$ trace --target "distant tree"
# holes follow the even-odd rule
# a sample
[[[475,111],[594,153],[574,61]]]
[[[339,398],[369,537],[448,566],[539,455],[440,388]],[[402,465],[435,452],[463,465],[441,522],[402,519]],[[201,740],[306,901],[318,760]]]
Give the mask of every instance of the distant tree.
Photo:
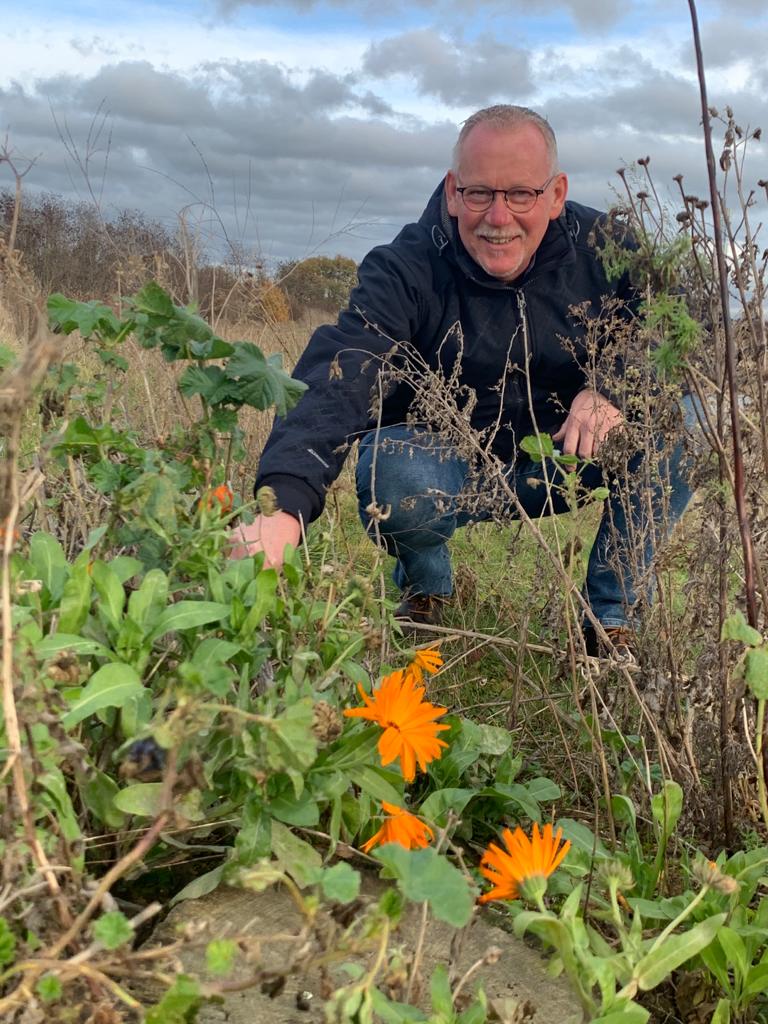
[[[353,259],[338,255],[334,257],[317,256],[298,261],[283,262],[278,267],[276,278],[287,295],[293,317],[297,319],[308,309],[317,309],[334,314],[347,304],[350,292],[357,282],[357,265]]]

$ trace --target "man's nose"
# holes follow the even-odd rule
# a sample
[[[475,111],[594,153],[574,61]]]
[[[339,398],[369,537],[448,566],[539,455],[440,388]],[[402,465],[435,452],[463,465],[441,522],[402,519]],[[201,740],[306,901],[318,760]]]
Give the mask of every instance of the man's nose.
[[[507,225],[514,220],[514,216],[509,209],[506,203],[504,195],[500,192],[496,192],[494,196],[492,204],[486,212],[485,219],[490,225],[497,226]]]

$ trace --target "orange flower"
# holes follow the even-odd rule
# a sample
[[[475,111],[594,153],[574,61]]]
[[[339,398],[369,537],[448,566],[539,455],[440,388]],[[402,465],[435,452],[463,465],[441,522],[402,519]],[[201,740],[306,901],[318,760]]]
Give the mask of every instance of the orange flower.
[[[442,655],[435,647],[417,651],[413,660],[407,670],[419,684],[423,681],[424,676],[424,672],[435,674],[443,663]]]
[[[415,778],[417,761],[421,771],[425,771],[428,763],[441,756],[441,749],[448,744],[436,736],[438,732],[450,728],[445,724],[436,724],[436,720],[447,712],[447,708],[437,707],[423,700],[424,688],[419,686],[408,670],[398,670],[385,677],[370,698],[358,683],[358,689],[366,706],[344,710],[344,716],[364,718],[377,723],[384,731],[377,745],[383,766],[399,758],[403,776],[408,782]]]
[[[212,490],[207,492],[205,499],[205,507],[209,509],[213,508],[216,501],[219,505],[219,510],[223,516],[232,511],[234,494],[227,484],[221,484]]]
[[[534,823],[531,839],[518,826],[513,834],[509,829],[503,829],[502,836],[507,851],[492,843],[481,858],[480,871],[493,885],[493,889],[479,897],[480,903],[503,899],[514,899],[518,897],[520,887],[534,878],[539,884],[544,883],[544,892],[547,879],[559,865],[570,848],[570,841],[566,840],[558,850],[562,836],[561,829],[553,836],[552,824],[545,825],[540,835],[538,825]]]
[[[426,847],[434,837],[433,830],[416,816],[395,805],[382,801],[382,809],[388,816],[379,830],[360,848],[366,853],[374,846],[393,842],[398,843],[408,849],[416,849]]]

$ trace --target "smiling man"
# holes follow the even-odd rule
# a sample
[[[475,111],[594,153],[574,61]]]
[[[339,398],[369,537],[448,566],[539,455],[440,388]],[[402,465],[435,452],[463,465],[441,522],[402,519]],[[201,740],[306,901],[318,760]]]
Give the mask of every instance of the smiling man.
[[[476,435],[501,466],[523,509],[531,516],[566,510],[563,496],[544,485],[554,468],[525,457],[519,442],[536,431],[550,433],[565,453],[594,461],[608,432],[622,425],[623,415],[591,372],[584,320],[571,313],[576,305],[598,314],[604,298],[622,300],[630,309],[637,299],[627,277],[609,282],[591,238],[602,213],[566,200],[569,182],[559,167],[555,137],[547,121],[527,108],[500,104],[477,112],[464,123],[454,151],[453,163],[418,222],[406,226],[391,244],[375,248],[359,267],[359,283],[337,324],[317,329],[294,373],[310,386],[294,411],[276,422],[262,456],[256,486],[272,486],[280,511],[237,530],[232,554],[241,556],[265,550],[269,564],[280,565],[285,545],[298,543],[301,527],[320,515],[326,490],[339,473],[351,440],[360,439],[357,485],[361,517],[371,536],[380,540],[397,560],[394,577],[403,594],[398,617],[423,624],[437,624],[453,587],[447,541],[458,526],[491,515],[487,507],[468,511],[463,496],[478,485],[477,470],[439,430],[422,403],[414,409],[414,390],[405,379],[382,387],[377,375],[396,343],[435,372],[453,379]],[[608,500],[589,564],[585,593],[594,615],[613,639],[625,642],[637,596],[631,575],[614,556],[645,513],[639,496],[627,514],[615,491]],[[690,497],[678,449],[667,456],[670,488],[668,523],[680,517]],[[587,491],[604,483],[599,463],[587,460],[579,469]],[[588,649],[596,649],[595,631],[586,630]],[[643,558],[649,565],[654,547],[648,543]],[[371,406],[381,408],[378,422],[371,417]]]

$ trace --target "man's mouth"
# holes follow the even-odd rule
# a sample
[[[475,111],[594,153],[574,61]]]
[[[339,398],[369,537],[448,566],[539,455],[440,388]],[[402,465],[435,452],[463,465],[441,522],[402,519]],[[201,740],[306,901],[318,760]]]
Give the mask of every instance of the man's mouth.
[[[508,245],[521,237],[517,234],[511,235],[490,235],[483,233],[478,236],[485,242],[493,246],[501,246]]]

